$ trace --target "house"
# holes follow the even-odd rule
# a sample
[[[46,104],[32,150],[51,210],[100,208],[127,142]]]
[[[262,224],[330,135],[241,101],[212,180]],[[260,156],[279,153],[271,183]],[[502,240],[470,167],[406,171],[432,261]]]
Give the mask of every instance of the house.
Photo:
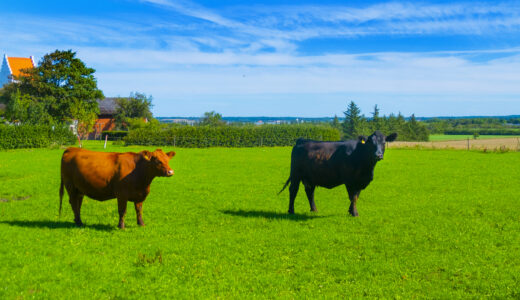
[[[106,98],[97,100],[100,112],[92,130],[89,134],[88,139],[102,139],[102,132],[114,129],[116,125],[115,120],[115,115],[118,107],[117,98],[111,97]]]
[[[21,76],[21,69],[33,68],[36,67],[33,55],[28,58],[20,57],[9,57],[5,54],[3,60],[0,70],[0,87],[8,83],[15,82],[14,76]]]

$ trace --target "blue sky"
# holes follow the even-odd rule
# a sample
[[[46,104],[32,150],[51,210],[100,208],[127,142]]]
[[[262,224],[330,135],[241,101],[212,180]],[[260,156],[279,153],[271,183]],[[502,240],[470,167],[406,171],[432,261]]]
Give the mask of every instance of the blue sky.
[[[428,116],[505,115],[520,114],[520,1],[287,1],[283,0],[247,1],[199,1],[147,0],[51,1],[8,1],[0,8],[0,51],[10,56],[35,56],[37,60],[56,49],[76,51],[79,58],[95,69],[99,87],[106,96],[126,96],[135,91],[154,96],[154,116],[199,116],[208,111],[214,110],[226,116],[285,116],[316,117],[342,115],[349,101],[355,101],[368,116],[376,103],[384,114],[401,112],[405,115]]]

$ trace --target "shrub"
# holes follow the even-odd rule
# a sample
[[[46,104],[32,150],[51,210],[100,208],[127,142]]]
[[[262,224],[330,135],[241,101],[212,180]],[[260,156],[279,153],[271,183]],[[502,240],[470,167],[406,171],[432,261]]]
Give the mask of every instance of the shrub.
[[[267,146],[287,146],[294,145],[296,139],[300,138],[304,138],[320,140],[339,140],[340,134],[337,129],[327,126],[305,125],[263,125],[261,126],[243,126],[239,127],[231,126],[212,127],[206,126],[187,126],[156,130],[150,129],[138,129],[130,131],[124,139],[127,145],[149,145],[187,147],[212,147],[216,146],[225,147],[244,147]]]
[[[101,135],[103,140],[107,134],[108,135],[108,139],[111,140],[119,140],[123,138],[128,135],[128,131],[102,131],[102,133]]]
[[[11,125],[0,125],[0,149],[3,150],[7,149],[30,148],[37,148],[53,146],[70,145],[75,144],[76,140],[75,136],[66,126],[34,125],[21,125],[17,126]]]

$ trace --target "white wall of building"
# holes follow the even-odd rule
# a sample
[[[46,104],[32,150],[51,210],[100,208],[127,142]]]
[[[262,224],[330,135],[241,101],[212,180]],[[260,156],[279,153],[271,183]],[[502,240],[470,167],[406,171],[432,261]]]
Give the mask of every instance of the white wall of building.
[[[7,63],[7,57],[8,56],[4,55],[1,67],[0,68],[0,88],[5,84],[10,82],[11,71]]]

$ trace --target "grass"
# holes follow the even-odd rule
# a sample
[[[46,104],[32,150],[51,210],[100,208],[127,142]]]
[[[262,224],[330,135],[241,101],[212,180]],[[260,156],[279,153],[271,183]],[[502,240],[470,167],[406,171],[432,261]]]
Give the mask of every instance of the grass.
[[[65,198],[63,217],[58,217],[59,162],[63,149],[35,149],[0,152],[0,249],[1,299],[28,298],[68,299],[73,298],[107,299],[112,298],[302,298],[328,297],[441,298],[520,297],[520,224],[519,177],[520,153],[485,153],[465,151],[389,149],[375,171],[375,180],[361,195],[358,205],[360,217],[354,219],[348,215],[348,202],[344,187],[316,190],[316,202],[319,212],[311,214],[302,188],[296,200],[296,216],[287,215],[288,191],[276,196],[289,174],[290,147],[279,148],[207,149],[174,149],[178,154],[170,162],[176,173],[172,178],[156,178],[144,206],[144,229],[137,226],[133,209],[128,210],[126,230],[117,230],[117,205],[115,200],[102,202],[86,199],[81,210],[85,228],[76,228],[73,224],[73,214]],[[140,147],[108,146],[110,151],[140,151]],[[102,149],[102,143],[86,143],[88,149]]]
[[[451,135],[437,134],[433,134],[429,136],[429,141],[444,141],[461,140],[465,140],[469,139],[472,140],[474,139],[473,135]],[[510,135],[481,135],[476,139],[492,139],[511,138],[519,138],[520,136]]]

